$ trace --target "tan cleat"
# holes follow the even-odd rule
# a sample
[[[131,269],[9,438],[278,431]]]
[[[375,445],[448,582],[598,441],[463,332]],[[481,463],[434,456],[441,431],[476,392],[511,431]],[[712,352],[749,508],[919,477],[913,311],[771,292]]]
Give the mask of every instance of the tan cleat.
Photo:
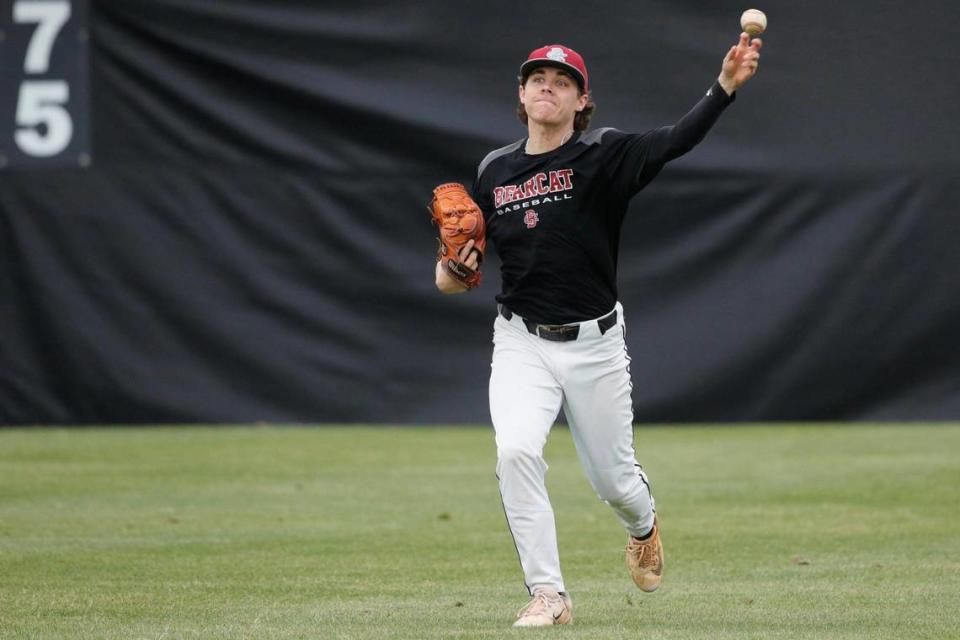
[[[548,589],[538,589],[534,593],[531,601],[518,612],[514,627],[537,627],[568,624],[572,624],[572,601],[566,593],[562,594]]]
[[[654,592],[660,585],[664,562],[663,548],[660,539],[660,534],[658,522],[655,518],[651,535],[646,540],[639,540],[629,535],[626,550],[626,561],[629,572],[634,582],[644,592]]]

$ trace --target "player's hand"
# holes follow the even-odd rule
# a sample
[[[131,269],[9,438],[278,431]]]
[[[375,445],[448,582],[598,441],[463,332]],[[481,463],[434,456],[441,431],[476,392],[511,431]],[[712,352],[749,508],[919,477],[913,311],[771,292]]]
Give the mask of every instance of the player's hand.
[[[466,286],[448,274],[442,266],[442,262],[438,261],[435,273],[437,288],[443,293],[447,294],[464,292],[468,290]],[[459,254],[459,261],[469,268],[475,270],[478,266],[478,254],[474,247],[475,242],[472,238],[464,245]]]
[[[758,38],[751,39],[747,33],[743,32],[737,44],[731,47],[723,60],[721,72],[718,81],[729,96],[757,73],[762,44],[762,40]]]

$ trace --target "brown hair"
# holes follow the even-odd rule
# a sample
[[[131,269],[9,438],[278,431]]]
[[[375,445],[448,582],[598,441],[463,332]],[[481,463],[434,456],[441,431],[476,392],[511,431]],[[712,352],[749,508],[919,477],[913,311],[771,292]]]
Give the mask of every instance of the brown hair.
[[[576,113],[574,121],[574,130],[579,131],[585,131],[588,127],[596,107],[591,95],[587,93],[588,97],[586,105],[583,110]],[[518,100],[517,111],[518,118],[525,127],[528,123],[528,116],[525,110],[523,103]],[[521,86],[524,86],[530,74],[523,76],[518,77]],[[583,89],[578,80],[577,84],[579,95],[583,95]]]

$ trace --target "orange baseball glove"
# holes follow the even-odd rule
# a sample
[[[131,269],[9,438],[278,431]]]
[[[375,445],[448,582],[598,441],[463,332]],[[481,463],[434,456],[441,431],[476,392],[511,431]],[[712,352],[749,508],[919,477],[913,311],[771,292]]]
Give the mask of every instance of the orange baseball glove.
[[[448,274],[469,289],[475,288],[480,284],[481,278],[479,267],[482,262],[486,244],[485,235],[485,224],[482,211],[470,196],[463,185],[459,183],[444,183],[433,189],[434,197],[429,208],[434,222],[439,227],[439,247],[437,257]],[[474,240],[473,251],[477,252],[477,270],[469,269],[460,260],[460,252],[470,239]]]

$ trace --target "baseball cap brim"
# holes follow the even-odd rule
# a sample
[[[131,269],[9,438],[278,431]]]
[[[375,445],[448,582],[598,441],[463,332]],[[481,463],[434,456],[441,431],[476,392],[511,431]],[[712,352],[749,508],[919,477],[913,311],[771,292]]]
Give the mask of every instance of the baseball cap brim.
[[[584,91],[585,85],[585,80],[582,73],[574,66],[567,63],[549,58],[534,58],[526,61],[521,65],[520,72],[521,81],[527,77],[535,70],[542,67],[552,67],[564,70],[570,74],[578,83],[581,91]]]

